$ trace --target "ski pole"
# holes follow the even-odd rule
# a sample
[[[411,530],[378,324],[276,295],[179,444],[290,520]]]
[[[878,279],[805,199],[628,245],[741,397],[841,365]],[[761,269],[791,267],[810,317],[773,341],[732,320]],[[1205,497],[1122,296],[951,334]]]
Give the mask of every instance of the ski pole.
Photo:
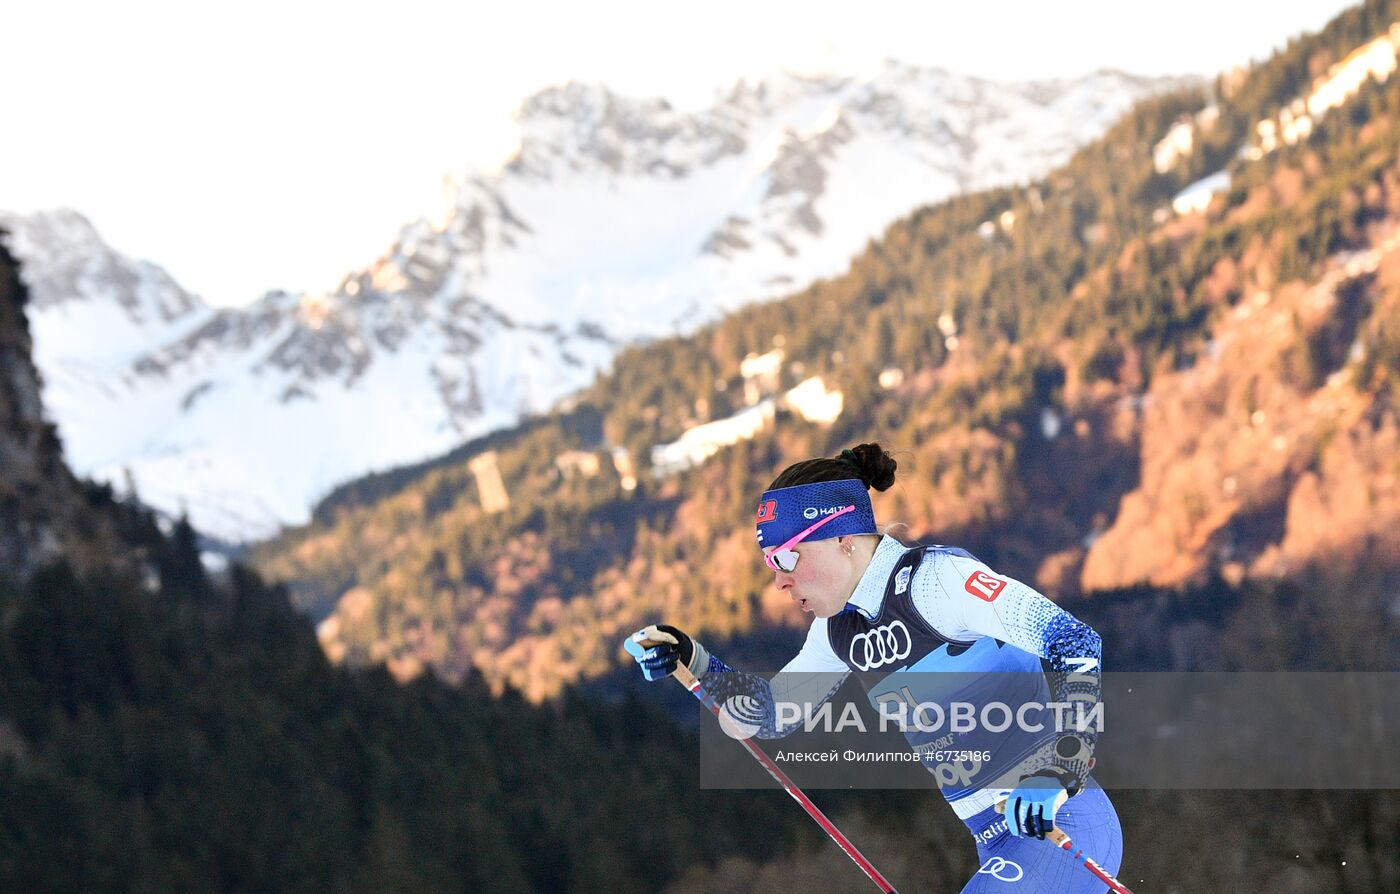
[[[1058,847],[1072,854],[1074,859],[1079,862],[1091,873],[1108,885],[1110,891],[1114,894],[1133,894],[1130,890],[1094,861],[1085,855],[1082,850],[1077,850],[1069,836],[1057,826],[1046,833],[1046,839]],[[1006,799],[996,802],[995,809],[997,813],[1005,815]]]
[[[897,894],[896,889],[860,852],[825,815],[750,738],[738,740],[749,752],[788,793],[846,853],[885,894]],[[717,717],[721,717],[721,708],[704,689],[698,679],[681,663],[672,674]]]

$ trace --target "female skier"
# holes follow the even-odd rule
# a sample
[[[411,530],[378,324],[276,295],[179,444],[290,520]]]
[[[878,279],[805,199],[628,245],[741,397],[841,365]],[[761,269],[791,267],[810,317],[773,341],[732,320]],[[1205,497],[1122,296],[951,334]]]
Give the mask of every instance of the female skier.
[[[1099,698],[1100,638],[1096,632],[1026,585],[992,571],[965,550],[945,546],[909,547],[876,527],[867,489],[885,490],[895,482],[896,461],[877,444],[862,444],[834,458],[814,458],[787,467],[763,494],[756,516],[757,537],[777,588],[814,617],[802,649],[773,680],[733,669],[674,625],[652,625],[631,636],[643,648],[637,660],[648,680],[660,680],[684,663],[719,703],[757,706],[741,720],[762,738],[779,738],[797,729],[801,722],[778,723],[777,704],[799,704],[806,715],[831,697],[849,673],[856,672],[882,714],[903,719],[905,735],[974,839],[981,865],[962,892],[1042,892],[1100,894],[1105,886],[1075,863],[1072,855],[1041,840],[1056,825],[1112,875],[1118,871],[1122,856],[1121,829],[1110,801],[1089,775],[1098,725],[1071,722],[1091,716]],[[972,704],[974,718],[989,704],[1008,706],[1013,725],[954,730],[930,719],[947,717],[955,703]]]

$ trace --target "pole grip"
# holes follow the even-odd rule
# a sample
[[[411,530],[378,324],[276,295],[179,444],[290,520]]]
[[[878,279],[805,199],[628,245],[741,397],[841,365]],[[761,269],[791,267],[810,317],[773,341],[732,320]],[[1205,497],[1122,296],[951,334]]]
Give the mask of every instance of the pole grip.
[[[1054,827],[1046,833],[1046,839],[1054,843],[1055,845],[1063,847],[1063,843],[1069,840],[1069,836],[1057,827]],[[1004,799],[997,802],[994,808],[997,814],[1005,815],[1007,800]]]
[[[689,689],[693,691],[698,684],[697,678],[689,671],[688,667],[678,661],[676,668],[672,674],[675,678]]]

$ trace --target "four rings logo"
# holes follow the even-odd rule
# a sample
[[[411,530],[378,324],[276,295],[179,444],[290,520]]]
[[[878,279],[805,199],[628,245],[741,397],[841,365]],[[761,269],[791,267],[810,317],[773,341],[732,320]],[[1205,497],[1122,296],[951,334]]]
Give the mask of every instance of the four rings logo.
[[[861,671],[867,671],[908,657],[912,649],[912,637],[902,621],[896,620],[891,624],[878,627],[854,637],[849,648],[849,659],[852,666]]]
[[[991,858],[980,867],[977,874],[988,874],[1001,881],[1008,882],[1016,882],[1022,879],[1024,875],[1023,869],[1017,863],[998,856]]]

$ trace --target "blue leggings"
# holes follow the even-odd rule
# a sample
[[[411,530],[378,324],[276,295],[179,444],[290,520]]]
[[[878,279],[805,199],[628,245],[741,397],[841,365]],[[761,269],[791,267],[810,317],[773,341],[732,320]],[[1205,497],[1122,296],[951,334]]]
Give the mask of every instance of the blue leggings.
[[[980,869],[962,890],[962,894],[989,894],[994,891],[1009,894],[1105,894],[1106,886],[1068,852],[1046,841],[1011,836],[1007,830],[1005,818],[990,808],[966,821],[977,844]],[[1067,801],[1057,813],[1055,824],[1071,838],[1077,850],[1081,850],[1111,875],[1117,875],[1122,859],[1122,838],[1120,825],[1112,804],[1099,786],[1090,779],[1084,791]]]

